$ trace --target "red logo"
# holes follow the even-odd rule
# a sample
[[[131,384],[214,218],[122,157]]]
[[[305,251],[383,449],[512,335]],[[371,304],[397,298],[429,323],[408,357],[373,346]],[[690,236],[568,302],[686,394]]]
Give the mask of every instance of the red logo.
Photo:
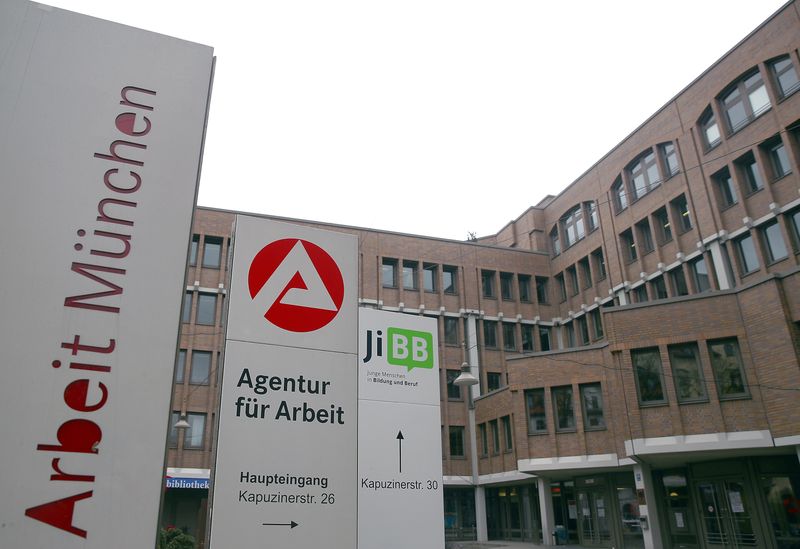
[[[248,277],[249,292],[256,305],[266,310],[264,316],[269,322],[282,329],[294,332],[311,332],[323,327],[333,320],[341,308],[344,294],[344,282],[338,265],[325,250],[307,240],[295,239],[282,239],[270,243],[257,253],[250,266]]]

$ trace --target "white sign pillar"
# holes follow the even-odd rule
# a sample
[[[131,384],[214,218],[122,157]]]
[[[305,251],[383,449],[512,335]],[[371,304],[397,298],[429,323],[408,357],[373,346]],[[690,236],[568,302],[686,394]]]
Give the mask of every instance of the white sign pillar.
[[[237,215],[235,231],[215,469],[214,474],[210,534],[211,548],[255,547],[355,549],[356,545],[357,323],[357,239],[353,236]]]

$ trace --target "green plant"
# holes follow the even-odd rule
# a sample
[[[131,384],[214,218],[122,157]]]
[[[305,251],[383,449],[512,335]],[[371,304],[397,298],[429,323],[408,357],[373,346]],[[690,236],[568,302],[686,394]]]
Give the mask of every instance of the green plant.
[[[195,539],[178,528],[169,526],[166,528],[162,528],[159,533],[157,549],[195,549]]]

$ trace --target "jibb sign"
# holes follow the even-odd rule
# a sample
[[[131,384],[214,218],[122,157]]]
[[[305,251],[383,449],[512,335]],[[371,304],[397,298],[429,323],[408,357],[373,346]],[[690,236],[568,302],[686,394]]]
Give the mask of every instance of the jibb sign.
[[[0,476],[0,547],[51,548],[140,548],[154,545],[172,377],[186,257],[213,62],[210,48],[32,3],[10,0],[0,3],[0,163],[3,167],[4,196],[0,202],[0,278],[3,282],[0,345],[3,350],[3,381],[0,385],[0,460],[6,472]]]

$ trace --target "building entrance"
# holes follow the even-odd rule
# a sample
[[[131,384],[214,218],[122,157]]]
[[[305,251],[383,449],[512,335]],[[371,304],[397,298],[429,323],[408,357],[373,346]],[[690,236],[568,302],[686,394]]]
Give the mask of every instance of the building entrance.
[[[613,512],[612,505],[605,486],[585,487],[579,489],[577,493],[578,499],[578,525],[581,545],[601,547],[610,547],[612,538],[612,521]]]
[[[496,488],[487,488],[486,493],[487,517],[487,526],[489,539],[523,540],[523,524],[524,524],[522,503],[518,487],[514,486]]]
[[[695,491],[700,509],[701,525],[702,534],[706,547],[733,549],[765,546],[764,542],[758,531],[753,513],[755,503],[743,481],[732,479],[716,479],[695,481]]]

